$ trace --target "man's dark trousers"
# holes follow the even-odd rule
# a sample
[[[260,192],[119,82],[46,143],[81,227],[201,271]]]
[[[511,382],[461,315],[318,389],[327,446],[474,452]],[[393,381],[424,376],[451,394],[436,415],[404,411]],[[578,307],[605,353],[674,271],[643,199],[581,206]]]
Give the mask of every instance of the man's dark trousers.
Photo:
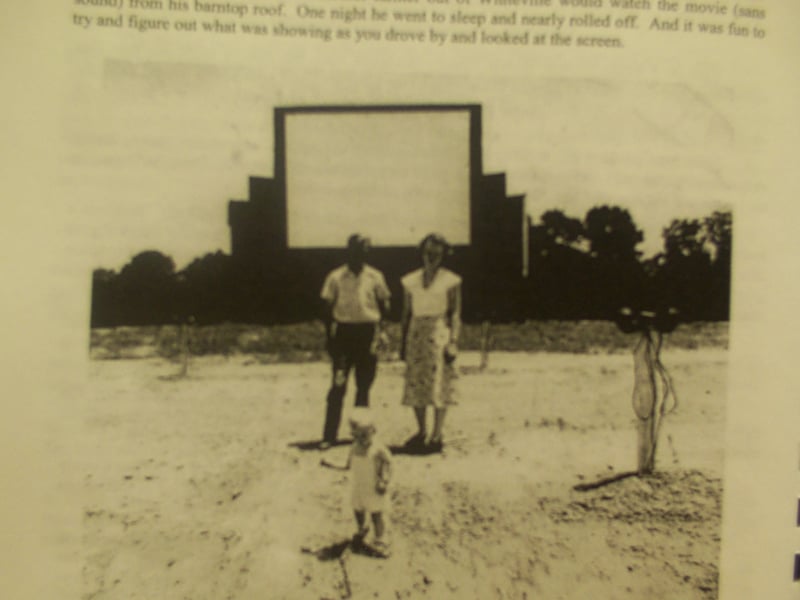
[[[329,349],[332,359],[332,384],[327,396],[327,408],[323,436],[325,442],[332,443],[336,441],[341,418],[343,402],[347,387],[347,382],[351,369],[355,369],[356,396],[354,405],[366,407],[369,403],[369,390],[375,378],[377,367],[377,356],[372,351],[377,325],[373,323],[335,323],[335,331]]]

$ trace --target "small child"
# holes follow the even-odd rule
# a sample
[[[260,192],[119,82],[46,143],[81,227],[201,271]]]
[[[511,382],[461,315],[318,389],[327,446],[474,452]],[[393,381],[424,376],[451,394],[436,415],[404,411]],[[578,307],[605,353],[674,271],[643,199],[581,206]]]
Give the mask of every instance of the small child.
[[[364,407],[355,407],[349,419],[353,440],[346,466],[338,467],[322,460],[323,466],[352,470],[352,504],[358,529],[354,539],[355,544],[362,545],[369,529],[365,516],[369,513],[375,529],[374,543],[369,549],[377,556],[384,558],[389,557],[389,546],[386,540],[386,524],[384,518],[387,503],[388,490],[391,474],[391,454],[388,448],[376,439],[376,427],[368,409]]]

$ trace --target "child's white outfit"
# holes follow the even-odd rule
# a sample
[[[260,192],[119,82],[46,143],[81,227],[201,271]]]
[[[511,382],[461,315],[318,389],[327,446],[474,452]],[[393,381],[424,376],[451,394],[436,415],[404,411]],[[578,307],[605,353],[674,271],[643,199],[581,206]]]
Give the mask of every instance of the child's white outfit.
[[[388,490],[382,494],[377,491],[378,483],[382,470],[389,464],[391,455],[388,449],[381,444],[373,442],[363,455],[358,453],[353,449],[350,456],[350,467],[352,475],[352,498],[353,510],[361,512],[373,513],[382,512],[386,509]]]

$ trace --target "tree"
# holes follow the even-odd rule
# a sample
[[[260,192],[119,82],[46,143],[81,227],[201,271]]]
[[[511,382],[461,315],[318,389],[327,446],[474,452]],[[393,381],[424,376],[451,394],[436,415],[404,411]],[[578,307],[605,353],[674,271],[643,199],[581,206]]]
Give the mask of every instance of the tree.
[[[646,285],[644,269],[639,259],[641,254],[635,247],[643,240],[643,233],[637,227],[628,211],[619,207],[605,206],[591,208],[587,213],[584,222],[585,235],[588,240],[590,255],[593,261],[592,270],[592,281],[587,292],[596,311],[596,317],[605,318],[613,318],[623,306],[639,306],[643,305]]]
[[[234,319],[238,295],[238,287],[235,283],[232,258],[219,250],[195,259],[178,274],[181,290],[182,317],[193,316],[199,323],[215,323]]]
[[[153,250],[150,250],[141,252],[133,257],[130,262],[123,267],[120,273],[122,278],[132,281],[165,281],[172,278],[175,273],[175,266],[172,258],[157,251]]]
[[[112,270],[98,268],[93,271],[92,275],[90,327],[106,327],[115,325],[117,320],[116,310],[117,306],[117,285],[118,275]]]
[[[714,259],[715,263],[726,262],[730,265],[731,254],[732,250],[732,215],[730,211],[715,211],[710,216],[705,218],[703,222],[705,232],[709,243],[713,245],[715,252]]]
[[[729,319],[730,310],[732,244],[732,215],[730,211],[717,211],[704,220],[704,227],[707,233],[708,242],[713,248],[711,272],[709,318],[723,320]]]
[[[130,262],[123,267],[118,277],[118,295],[121,323],[133,325],[158,324],[173,322],[177,319],[177,282],[172,258],[154,250],[149,250],[140,253],[133,257]]]
[[[586,251],[587,245],[582,222],[578,219],[566,216],[561,210],[548,210],[540,218],[541,224],[529,226],[529,262],[530,276],[528,282],[528,315],[540,318],[574,319],[590,317],[592,307],[587,301],[587,287],[591,278],[591,261]]]
[[[708,318],[710,311],[711,284],[712,274],[711,268],[712,262],[707,243],[707,232],[702,222],[695,219],[675,219],[663,230],[664,252],[656,257],[656,270],[654,278],[654,295],[660,299],[661,303],[674,306],[681,312],[684,320],[698,320]]]
[[[543,238],[547,246],[551,246],[562,245],[572,247],[577,247],[585,238],[585,233],[583,224],[579,219],[568,217],[560,210],[549,210],[542,214],[541,218]]]
[[[585,235],[589,242],[592,256],[615,261],[627,261],[631,259],[637,259],[641,253],[636,250],[636,245],[643,241],[643,232],[637,228],[629,212],[619,207],[604,206],[591,208],[585,217],[584,224]]]
[[[702,223],[698,220],[675,219],[663,231],[665,253],[668,260],[673,260],[685,257],[708,255],[706,248],[706,232]]]

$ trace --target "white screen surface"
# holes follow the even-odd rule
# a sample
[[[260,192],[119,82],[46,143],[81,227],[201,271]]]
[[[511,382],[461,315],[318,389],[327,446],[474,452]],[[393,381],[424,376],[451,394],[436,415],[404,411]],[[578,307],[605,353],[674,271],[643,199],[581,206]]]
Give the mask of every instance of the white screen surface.
[[[470,152],[470,114],[467,109],[449,111],[361,112],[322,113],[304,112],[287,114],[285,122],[287,229],[289,247],[342,247],[351,233],[358,232],[370,237],[374,246],[415,245],[429,232],[440,232],[453,244],[469,244]]]

